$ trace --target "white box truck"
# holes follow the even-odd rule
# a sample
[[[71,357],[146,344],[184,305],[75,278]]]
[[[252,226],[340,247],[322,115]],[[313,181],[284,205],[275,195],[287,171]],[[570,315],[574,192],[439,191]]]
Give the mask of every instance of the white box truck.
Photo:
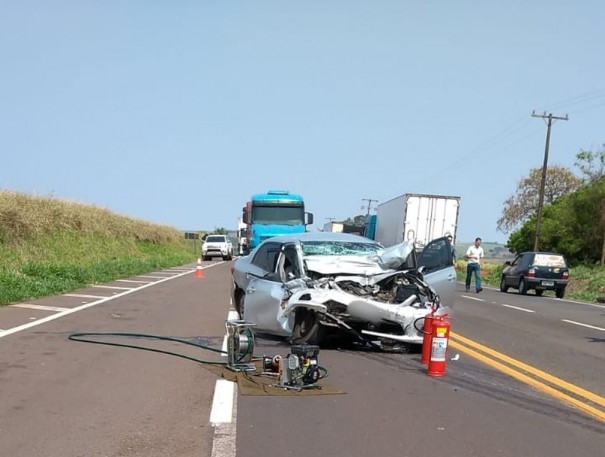
[[[434,239],[448,235],[452,235],[454,244],[456,240],[456,233],[460,202],[460,197],[424,194],[404,194],[380,204],[376,208],[376,225],[374,239],[386,247],[400,243],[405,240],[413,241],[418,249]]]

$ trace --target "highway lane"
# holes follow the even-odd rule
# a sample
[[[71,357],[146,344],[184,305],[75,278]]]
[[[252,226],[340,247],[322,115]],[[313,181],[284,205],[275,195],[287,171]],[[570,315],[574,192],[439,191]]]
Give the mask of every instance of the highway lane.
[[[533,366],[534,366],[605,397],[605,306],[597,304],[589,304],[532,295],[523,296],[515,293],[503,293],[494,289],[486,289],[480,294],[466,294],[460,285],[452,325],[455,332]]]
[[[330,370],[329,380],[347,392],[343,396],[268,400],[264,398],[242,396],[238,401],[238,456],[323,455],[365,456],[378,454],[427,456],[443,454],[461,456],[570,456],[600,456],[605,435],[605,422],[581,409],[570,405],[547,389],[550,384],[534,376],[522,378],[471,357],[468,351],[449,347],[447,372],[444,378],[429,378],[418,353],[394,354],[361,352],[348,349],[322,349],[319,362]],[[465,294],[462,286],[457,296],[452,324],[460,342],[464,335],[556,375],[583,386],[598,400],[603,388],[603,366],[598,331],[564,323],[562,319],[601,323],[602,310],[597,307],[569,304],[544,297],[528,304],[533,297],[518,297],[487,289],[481,294]],[[280,347],[260,338],[257,350],[271,353]],[[581,399],[589,407],[595,404]]]
[[[0,334],[0,406],[0,455],[23,456],[144,456],[194,455],[232,457],[227,451],[219,454],[212,444],[216,434],[208,422],[216,377],[193,362],[165,355],[68,341],[66,335],[76,331],[126,331],[178,336],[199,336],[220,347],[224,330],[224,321],[229,310],[229,262],[206,269],[205,279],[195,279],[192,273],[5,337]],[[601,455],[605,424],[564,402],[460,352],[458,361],[449,361],[445,378],[429,378],[418,353],[384,354],[343,348],[322,348],[318,361],[331,372],[326,381],[346,393],[337,395],[283,397],[238,395],[236,425],[237,456],[306,456],[310,454],[360,456],[375,454],[429,456],[445,453],[458,456],[588,456]],[[577,370],[564,368],[571,360],[540,348],[552,343],[552,337],[534,336],[556,334],[544,320],[527,320],[525,315],[551,311],[559,305],[517,302],[515,294],[505,295],[507,304],[533,307],[534,313],[503,307],[497,300],[500,293],[487,290],[478,295],[457,294],[453,331],[516,357],[531,354],[534,360],[522,359],[557,375]],[[599,360],[599,354],[573,326],[570,335],[579,341],[557,343],[585,356],[585,363],[574,360],[578,368]],[[17,324],[29,315],[41,316],[51,311],[19,308],[0,311],[0,329]],[[288,354],[289,346],[282,340],[258,335],[255,354]],[[39,301],[43,306],[69,308],[91,299],[60,296]],[[170,344],[167,348],[200,357],[199,351]],[[599,392],[598,383],[585,373],[586,387]],[[585,311],[579,310],[565,316],[583,320]],[[114,283],[108,287],[123,287],[125,283]],[[563,324],[553,316],[551,323]]]
[[[190,360],[158,353],[70,341],[67,337],[74,332],[127,332],[179,337],[220,348],[223,342],[225,318],[229,309],[230,284],[226,268],[218,272],[218,266],[205,269],[205,279],[194,278],[192,265],[179,271],[163,271],[55,297],[27,302],[29,306],[0,308],[0,326],[5,332],[0,334],[0,455],[14,457],[119,456],[162,457],[169,456],[188,457],[211,456],[214,430],[209,421],[216,376]],[[107,341],[142,345],[159,350],[171,351],[199,359],[222,360],[221,355],[173,342],[107,337]],[[44,322],[48,318],[80,307],[84,309]],[[123,295],[129,287],[144,288]],[[5,331],[11,328],[22,329],[13,333]]]

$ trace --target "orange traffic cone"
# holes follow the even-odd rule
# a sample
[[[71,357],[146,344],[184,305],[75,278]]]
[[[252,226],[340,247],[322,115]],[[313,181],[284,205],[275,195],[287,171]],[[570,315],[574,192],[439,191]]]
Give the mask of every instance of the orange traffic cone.
[[[195,277],[198,278],[203,278],[204,276],[204,271],[202,267],[201,259],[198,258],[195,273]]]

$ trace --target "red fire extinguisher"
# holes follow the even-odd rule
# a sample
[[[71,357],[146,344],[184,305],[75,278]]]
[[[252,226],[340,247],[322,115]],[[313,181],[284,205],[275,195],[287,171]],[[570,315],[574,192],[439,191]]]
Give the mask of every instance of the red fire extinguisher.
[[[428,367],[428,375],[438,377],[445,375],[446,367],[446,353],[449,339],[450,327],[450,323],[446,320],[446,316],[434,316],[432,324],[431,352]]]
[[[431,351],[432,329],[434,316],[434,312],[431,312],[424,317],[423,336],[422,350],[421,363],[424,365],[428,365]]]

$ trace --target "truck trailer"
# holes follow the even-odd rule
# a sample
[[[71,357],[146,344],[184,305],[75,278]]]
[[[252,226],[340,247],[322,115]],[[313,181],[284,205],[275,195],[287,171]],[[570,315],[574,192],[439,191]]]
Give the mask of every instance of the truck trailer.
[[[434,239],[449,235],[451,235],[455,244],[460,202],[460,197],[439,195],[421,194],[402,194],[376,206],[375,231],[373,239],[387,247],[400,243],[406,240],[414,242],[416,248],[421,248]]]

